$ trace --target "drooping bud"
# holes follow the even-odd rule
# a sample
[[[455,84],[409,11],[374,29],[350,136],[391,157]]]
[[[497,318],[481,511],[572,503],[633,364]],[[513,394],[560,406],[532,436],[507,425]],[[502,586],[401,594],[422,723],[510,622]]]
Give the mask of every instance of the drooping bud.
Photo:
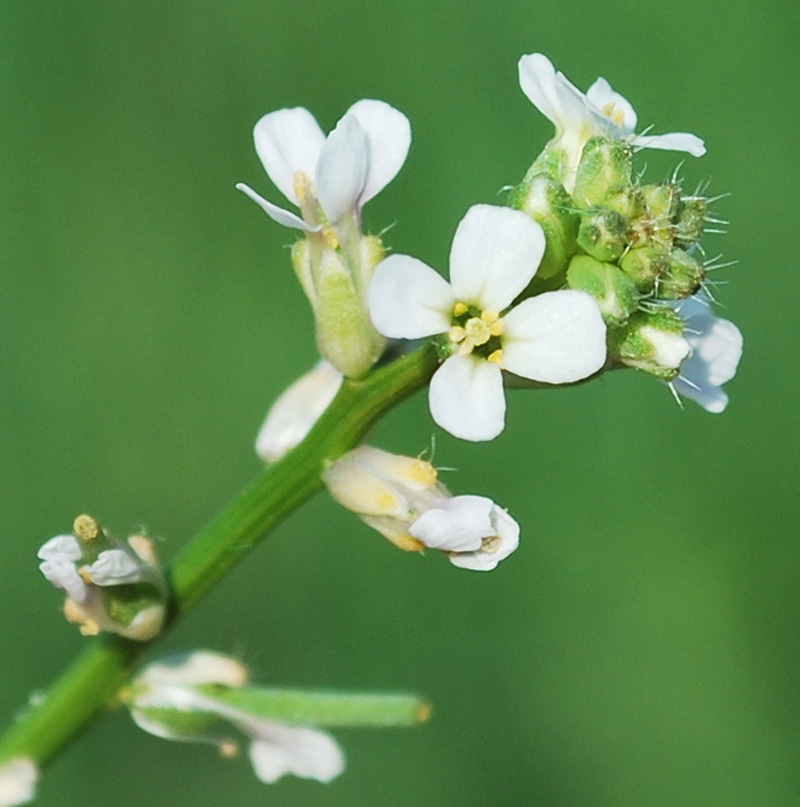
[[[148,641],[161,631],[166,613],[167,587],[151,541],[143,536],[135,535],[123,542],[111,536],[91,516],[81,515],[75,521],[72,535],[60,535],[49,540],[39,549],[40,570],[53,585],[68,593],[64,605],[64,614],[68,621],[79,625],[83,635],[95,635],[104,630],[138,641]]]
[[[658,278],[666,272],[671,262],[670,252],[660,245],[651,245],[628,250],[622,258],[619,264],[621,268],[634,282],[641,293],[645,295],[651,293]]]
[[[549,279],[565,270],[569,259],[576,252],[576,239],[580,217],[573,210],[572,200],[561,183],[545,175],[539,175],[524,181],[512,191],[509,203],[511,207],[521,210],[529,215],[541,225],[546,238],[546,248],[535,277],[541,279]]]
[[[571,260],[567,275],[567,283],[570,288],[586,292],[595,298],[605,321],[609,324],[619,325],[625,322],[638,306],[639,296],[635,283],[617,266],[599,261],[588,255],[578,255]]]
[[[693,295],[699,290],[705,277],[705,269],[702,263],[691,255],[680,249],[673,249],[670,255],[669,266],[659,279],[656,288],[657,297],[666,300],[684,299]]]
[[[416,458],[395,455],[373,447],[362,445],[337,460],[323,474],[323,479],[334,499],[400,548],[407,551],[421,550],[426,547],[443,550],[455,566],[481,571],[489,571],[515,550],[519,541],[519,526],[507,513],[486,497],[468,495],[454,496],[437,480],[437,471],[429,462]]]
[[[689,355],[691,349],[683,334],[685,326],[683,319],[671,309],[665,307],[652,311],[639,311],[632,315],[626,325],[608,330],[608,350],[611,357],[628,366],[643,370],[663,380],[670,381],[678,375],[681,362]]]
[[[590,255],[600,261],[609,262],[614,262],[622,255],[627,243],[627,219],[616,211],[603,207],[594,207],[588,209],[581,217],[577,240],[579,246]]]
[[[584,148],[578,169],[573,198],[577,206],[584,208],[605,204],[606,199],[624,192],[632,185],[632,150],[629,144],[623,140],[594,137],[589,139]]]

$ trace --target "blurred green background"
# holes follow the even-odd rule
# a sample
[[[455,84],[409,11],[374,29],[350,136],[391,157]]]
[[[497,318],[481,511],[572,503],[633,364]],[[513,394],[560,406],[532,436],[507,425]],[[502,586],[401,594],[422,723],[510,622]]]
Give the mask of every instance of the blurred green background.
[[[419,805],[578,806],[793,805],[800,803],[799,592],[800,565],[795,494],[798,445],[797,261],[798,7],[794,2],[531,3],[256,2],[4,1],[0,7],[0,515],[5,554],[0,565],[3,657],[0,713],[5,721],[79,650],[84,640],[58,616],[60,598],[36,572],[35,549],[86,510],[121,535],[145,525],[169,557],[255,474],[259,466],[251,446],[269,401],[315,360],[309,312],[287,262],[291,237],[232,187],[240,179],[279,202],[252,149],[250,128],[262,113],[282,106],[307,105],[326,129],[359,97],[385,98],[410,116],[415,140],[402,174],[366,209],[366,224],[376,233],[391,223],[390,246],[444,268],[454,226],[471,203],[496,201],[498,189],[519,179],[552,130],[516,86],[516,61],[523,52],[543,51],[581,88],[602,74],[635,104],[642,128],[696,131],[709,144],[708,156],[685,164],[688,185],[710,178],[710,193],[732,192],[715,209],[732,223],[729,237],[709,236],[708,249],[739,261],[718,296],[745,336],[745,353],[726,414],[709,415],[690,402],[681,411],[661,383],[630,371],[578,389],[512,394],[505,434],[487,446],[461,443],[433,428],[421,395],[387,417],[374,439],[382,447],[415,455],[436,439],[436,463],[459,469],[444,479],[455,492],[484,493],[509,508],[524,527],[521,549],[491,575],[464,573],[437,556],[405,556],[322,495],[284,524],[161,645],[166,650],[206,647],[241,654],[265,684],[417,689],[435,702],[433,722],[419,730],[337,731],[349,759],[346,774],[328,786],[288,778],[271,787],[257,782],[245,759],[222,761],[210,747],[172,745],[141,733],[122,712],[100,721],[49,768],[40,785],[40,805]],[[647,152],[639,159],[659,181],[680,157]]]

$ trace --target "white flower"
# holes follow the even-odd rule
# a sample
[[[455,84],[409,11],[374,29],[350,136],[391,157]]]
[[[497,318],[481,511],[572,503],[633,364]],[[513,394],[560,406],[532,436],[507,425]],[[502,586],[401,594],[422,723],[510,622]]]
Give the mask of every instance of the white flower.
[[[576,88],[542,53],[523,55],[518,64],[520,86],[527,97],[556,127],[556,134],[552,144],[554,148],[563,150],[566,157],[565,172],[563,183],[570,193],[574,188],[576,171],[586,142],[593,136],[604,136],[628,140],[634,147],[682,151],[698,157],[706,153],[704,142],[693,134],[680,132],[657,135],[634,135],[638,118],[631,104],[622,96],[615,92],[605,78],[598,78],[585,94]]]
[[[423,262],[406,255],[393,255],[378,265],[369,292],[369,309],[376,329],[388,337],[415,339],[446,332],[453,353],[436,372],[429,387],[429,404],[434,421],[459,438],[478,441],[495,438],[504,428],[505,403],[501,369],[529,379],[554,384],[574,382],[600,370],[606,358],[605,326],[595,300],[584,292],[571,290],[543,293],[506,310],[533,278],[545,249],[545,238],[541,226],[520,210],[478,204],[469,209],[457,228],[450,254],[450,284]]]
[[[686,323],[684,337],[692,351],[680,366],[680,375],[671,382],[674,389],[681,395],[697,402],[708,412],[721,413],[727,407],[728,397],[721,386],[734,377],[743,351],[743,337],[738,328],[730,321],[716,316],[711,312],[708,300],[704,296],[696,295],[677,303],[673,307]]]
[[[0,765],[0,807],[11,807],[29,802],[35,797],[35,789],[38,778],[38,768],[30,758],[24,757],[16,757]]]
[[[221,718],[230,723],[250,738],[248,754],[257,778],[271,784],[287,773],[328,783],[345,769],[344,755],[336,741],[325,732],[302,726],[289,726],[230,706],[200,691],[197,687],[213,684],[234,688],[243,686],[247,680],[247,669],[234,659],[205,650],[176,658],[172,663],[151,664],[133,683],[134,695],[130,711],[139,728],[166,739],[208,742],[218,745],[223,753],[228,755],[237,749],[233,739],[212,734],[186,733],[168,722],[169,712],[160,720],[157,710],[163,709]]]
[[[411,140],[410,124],[405,116],[385,102],[365,99],[352,105],[327,138],[311,113],[303,107],[282,109],[269,113],[260,119],[254,129],[255,148],[267,173],[282,193],[301,210],[302,218],[264,199],[244,183],[236,186],[257,203],[269,216],[282,225],[311,232],[319,231],[326,224],[336,224],[350,212],[359,221],[362,206],[385,187],[397,173],[405,160]]]
[[[333,400],[341,387],[343,376],[331,363],[323,359],[315,367],[292,384],[280,395],[268,412],[256,440],[256,452],[267,463],[274,462],[282,457],[303,440],[316,422]]]
[[[519,541],[519,525],[489,498],[471,495],[454,496],[438,479],[436,469],[426,460],[393,454],[370,446],[362,445],[346,454],[325,470],[323,478],[333,498],[402,549],[409,551],[420,550],[426,547],[444,551],[455,566],[484,571],[493,569],[517,548]]]

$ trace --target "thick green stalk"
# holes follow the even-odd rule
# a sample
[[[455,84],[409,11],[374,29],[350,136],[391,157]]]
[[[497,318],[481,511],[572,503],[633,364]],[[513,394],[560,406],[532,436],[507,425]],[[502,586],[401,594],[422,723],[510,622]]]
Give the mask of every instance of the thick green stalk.
[[[434,350],[428,345],[370,373],[363,381],[346,381],[332,404],[300,445],[261,473],[246,490],[202,530],[179,554],[169,570],[173,599],[168,630],[242,559],[266,534],[317,491],[322,485],[320,474],[330,462],[357,445],[382,415],[427,383],[436,365]],[[120,687],[127,681],[137,661],[154,643],[137,643],[109,635],[87,640],[87,647],[46,693],[43,699],[20,716],[0,742],[0,760],[27,756],[40,766],[46,763],[97,716],[100,711],[115,701]]]

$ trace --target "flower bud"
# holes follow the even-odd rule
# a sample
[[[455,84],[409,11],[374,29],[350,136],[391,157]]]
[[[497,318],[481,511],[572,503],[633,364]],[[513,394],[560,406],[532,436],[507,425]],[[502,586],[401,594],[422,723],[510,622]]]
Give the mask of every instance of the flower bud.
[[[624,140],[610,139],[603,137],[592,137],[587,141],[579,164],[573,197],[576,205],[584,208],[603,204],[608,197],[617,195],[626,190],[632,183],[632,149]]]
[[[690,197],[682,200],[678,208],[676,225],[675,242],[680,247],[690,246],[698,241],[702,235],[708,213],[708,205],[706,199],[702,197]]]
[[[673,184],[655,185],[655,184],[642,186],[640,190],[644,201],[644,210],[640,216],[630,222],[629,238],[632,248],[656,243],[671,249],[675,236],[675,230],[674,219],[677,213],[680,197],[680,191],[677,185]]]
[[[627,243],[627,220],[617,211],[602,207],[594,207],[587,210],[581,217],[577,240],[579,246],[590,255],[600,261],[609,262],[614,262],[622,255]]]
[[[321,355],[326,358],[345,376],[357,378],[363,376],[385,350],[386,341],[373,327],[367,308],[367,292],[374,269],[383,257],[381,241],[375,237],[357,235],[347,244],[341,245],[329,231],[321,234],[311,233],[303,240],[296,243],[292,250],[292,264],[312,306],[315,318],[317,346]],[[334,238],[333,246],[325,242],[326,235]]]
[[[664,380],[670,381],[678,375],[681,362],[687,357],[690,351],[690,345],[683,336],[684,320],[670,308],[660,308],[654,311],[639,311],[632,315],[625,326],[609,329],[608,336],[608,347],[610,356],[628,366],[643,370]]]
[[[681,249],[673,249],[670,255],[669,265],[664,273],[659,278],[656,289],[657,297],[666,300],[675,300],[690,297],[699,290],[705,277],[705,268],[701,262]]]
[[[490,499],[480,496],[454,496],[437,479],[437,471],[429,462],[420,459],[395,455],[363,444],[337,460],[323,474],[323,479],[334,499],[358,515],[362,520],[400,548],[407,551],[421,550],[427,547],[442,550],[457,567],[483,571],[491,570],[518,547],[519,528],[516,522]]]
[[[67,593],[63,612],[68,621],[79,625],[83,635],[95,635],[104,630],[138,641],[149,641],[160,632],[166,613],[166,584],[151,541],[143,536],[136,535],[123,542],[111,537],[91,516],[81,515],[75,521],[72,535],[60,535],[49,540],[39,549],[40,571],[54,585]]]
[[[605,321],[610,324],[623,324],[639,305],[639,296],[634,281],[615,265],[598,261],[591,256],[579,255],[572,258],[567,275],[567,283],[570,288],[586,292],[595,298]]]
[[[650,245],[628,250],[622,258],[619,265],[626,275],[632,279],[641,293],[646,295],[651,293],[658,278],[666,272],[669,267],[671,259],[670,254],[662,245]]]
[[[537,279],[548,279],[565,270],[569,259],[575,252],[579,218],[571,209],[573,205],[571,198],[561,183],[544,175],[538,175],[520,184],[513,192],[510,201],[510,206],[525,212],[540,224],[546,237],[546,249],[536,274]]]

